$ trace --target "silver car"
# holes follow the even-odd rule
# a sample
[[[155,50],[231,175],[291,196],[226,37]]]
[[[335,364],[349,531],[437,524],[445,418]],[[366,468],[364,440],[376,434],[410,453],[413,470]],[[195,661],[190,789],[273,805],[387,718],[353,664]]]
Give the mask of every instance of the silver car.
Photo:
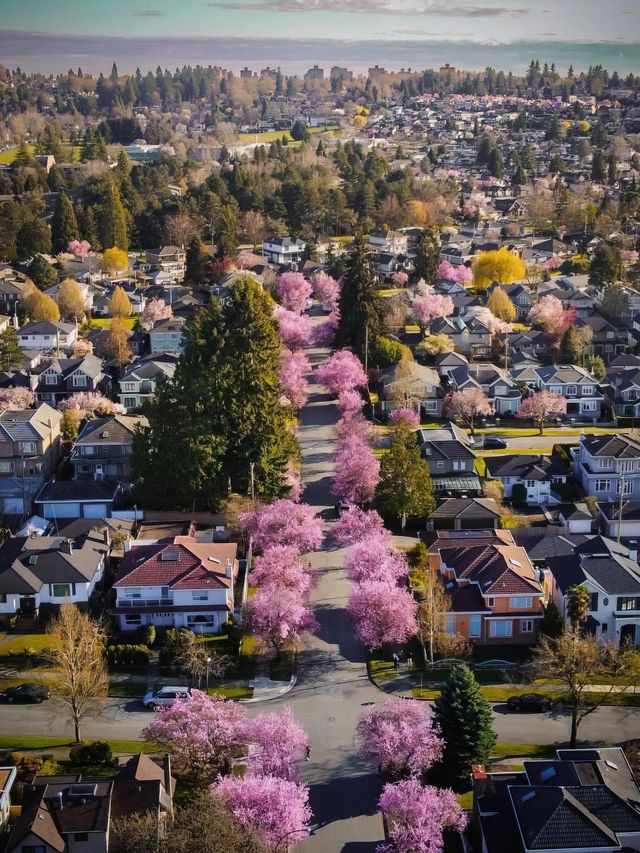
[[[144,706],[149,709],[153,710],[158,707],[170,707],[177,701],[190,701],[192,697],[189,688],[182,686],[162,686],[162,687],[149,690],[145,695],[142,701]]]

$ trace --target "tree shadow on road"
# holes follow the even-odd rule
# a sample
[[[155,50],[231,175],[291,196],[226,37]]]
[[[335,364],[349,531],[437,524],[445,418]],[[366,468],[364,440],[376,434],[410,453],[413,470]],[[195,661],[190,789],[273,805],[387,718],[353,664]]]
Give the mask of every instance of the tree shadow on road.
[[[365,663],[366,659],[364,649],[355,636],[352,622],[344,606],[337,607],[326,605],[321,605],[314,608],[314,614],[319,624],[319,628],[315,633],[320,639],[328,643],[338,645],[339,654],[349,662]]]
[[[311,783],[310,788],[310,805],[316,821],[320,823],[324,823],[348,819],[365,815],[374,815],[377,811],[377,803],[381,789],[381,783],[376,773],[370,772],[356,776],[350,775],[341,776],[325,782]]]
[[[330,493],[330,483],[332,478],[327,475],[316,480],[310,481],[306,480],[303,495],[304,502],[312,506],[326,507],[331,502]]]

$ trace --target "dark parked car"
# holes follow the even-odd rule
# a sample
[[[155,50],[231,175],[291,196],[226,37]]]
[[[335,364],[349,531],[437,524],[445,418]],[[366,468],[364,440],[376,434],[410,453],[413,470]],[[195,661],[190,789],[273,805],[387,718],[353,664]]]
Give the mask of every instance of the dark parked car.
[[[519,712],[545,712],[551,710],[553,703],[549,697],[539,694],[521,694],[521,695],[509,697],[507,704],[510,709]]]
[[[0,700],[8,702],[40,703],[50,698],[50,689],[42,684],[28,683],[23,684],[9,688],[0,694]]]
[[[350,504],[345,501],[341,501],[334,506],[335,511],[335,516],[338,520],[341,516],[342,512],[349,510],[351,508],[351,504]]]
[[[508,447],[508,443],[505,439],[495,436],[485,436],[483,445],[485,449],[504,449]]]

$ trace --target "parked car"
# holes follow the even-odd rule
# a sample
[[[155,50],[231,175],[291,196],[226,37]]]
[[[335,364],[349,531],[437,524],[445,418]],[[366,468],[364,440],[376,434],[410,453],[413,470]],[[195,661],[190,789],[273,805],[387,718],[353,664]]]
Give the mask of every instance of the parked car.
[[[192,697],[189,689],[184,686],[162,686],[162,687],[149,690],[145,695],[142,701],[144,706],[149,709],[153,710],[158,707],[170,707],[177,701],[190,701]]]
[[[519,712],[548,712],[553,706],[553,702],[549,697],[539,694],[523,694],[514,696],[508,698],[507,704],[510,709]]]
[[[339,501],[335,506],[335,517],[339,519],[342,513],[343,512],[349,510],[352,505],[345,501]]]
[[[485,449],[504,449],[508,447],[508,443],[505,439],[495,436],[486,436],[483,445]]]
[[[0,694],[0,700],[12,703],[13,702],[34,703],[40,704],[45,700],[49,699],[51,694],[49,688],[44,685],[35,683],[25,683],[9,688]]]

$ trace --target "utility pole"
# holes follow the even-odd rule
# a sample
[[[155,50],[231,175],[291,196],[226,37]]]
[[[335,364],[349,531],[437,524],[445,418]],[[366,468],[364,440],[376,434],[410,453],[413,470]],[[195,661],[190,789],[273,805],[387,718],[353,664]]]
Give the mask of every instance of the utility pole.
[[[22,442],[20,445],[21,461],[21,474],[22,496],[22,508],[23,508],[21,521],[25,519],[27,515],[26,500],[25,476],[24,463],[24,445]]]
[[[255,490],[254,471],[255,463],[250,461],[250,472],[251,490],[251,494],[252,502],[256,503],[255,502]]]
[[[366,323],[365,328],[365,366],[365,372],[368,376],[368,323]]]

